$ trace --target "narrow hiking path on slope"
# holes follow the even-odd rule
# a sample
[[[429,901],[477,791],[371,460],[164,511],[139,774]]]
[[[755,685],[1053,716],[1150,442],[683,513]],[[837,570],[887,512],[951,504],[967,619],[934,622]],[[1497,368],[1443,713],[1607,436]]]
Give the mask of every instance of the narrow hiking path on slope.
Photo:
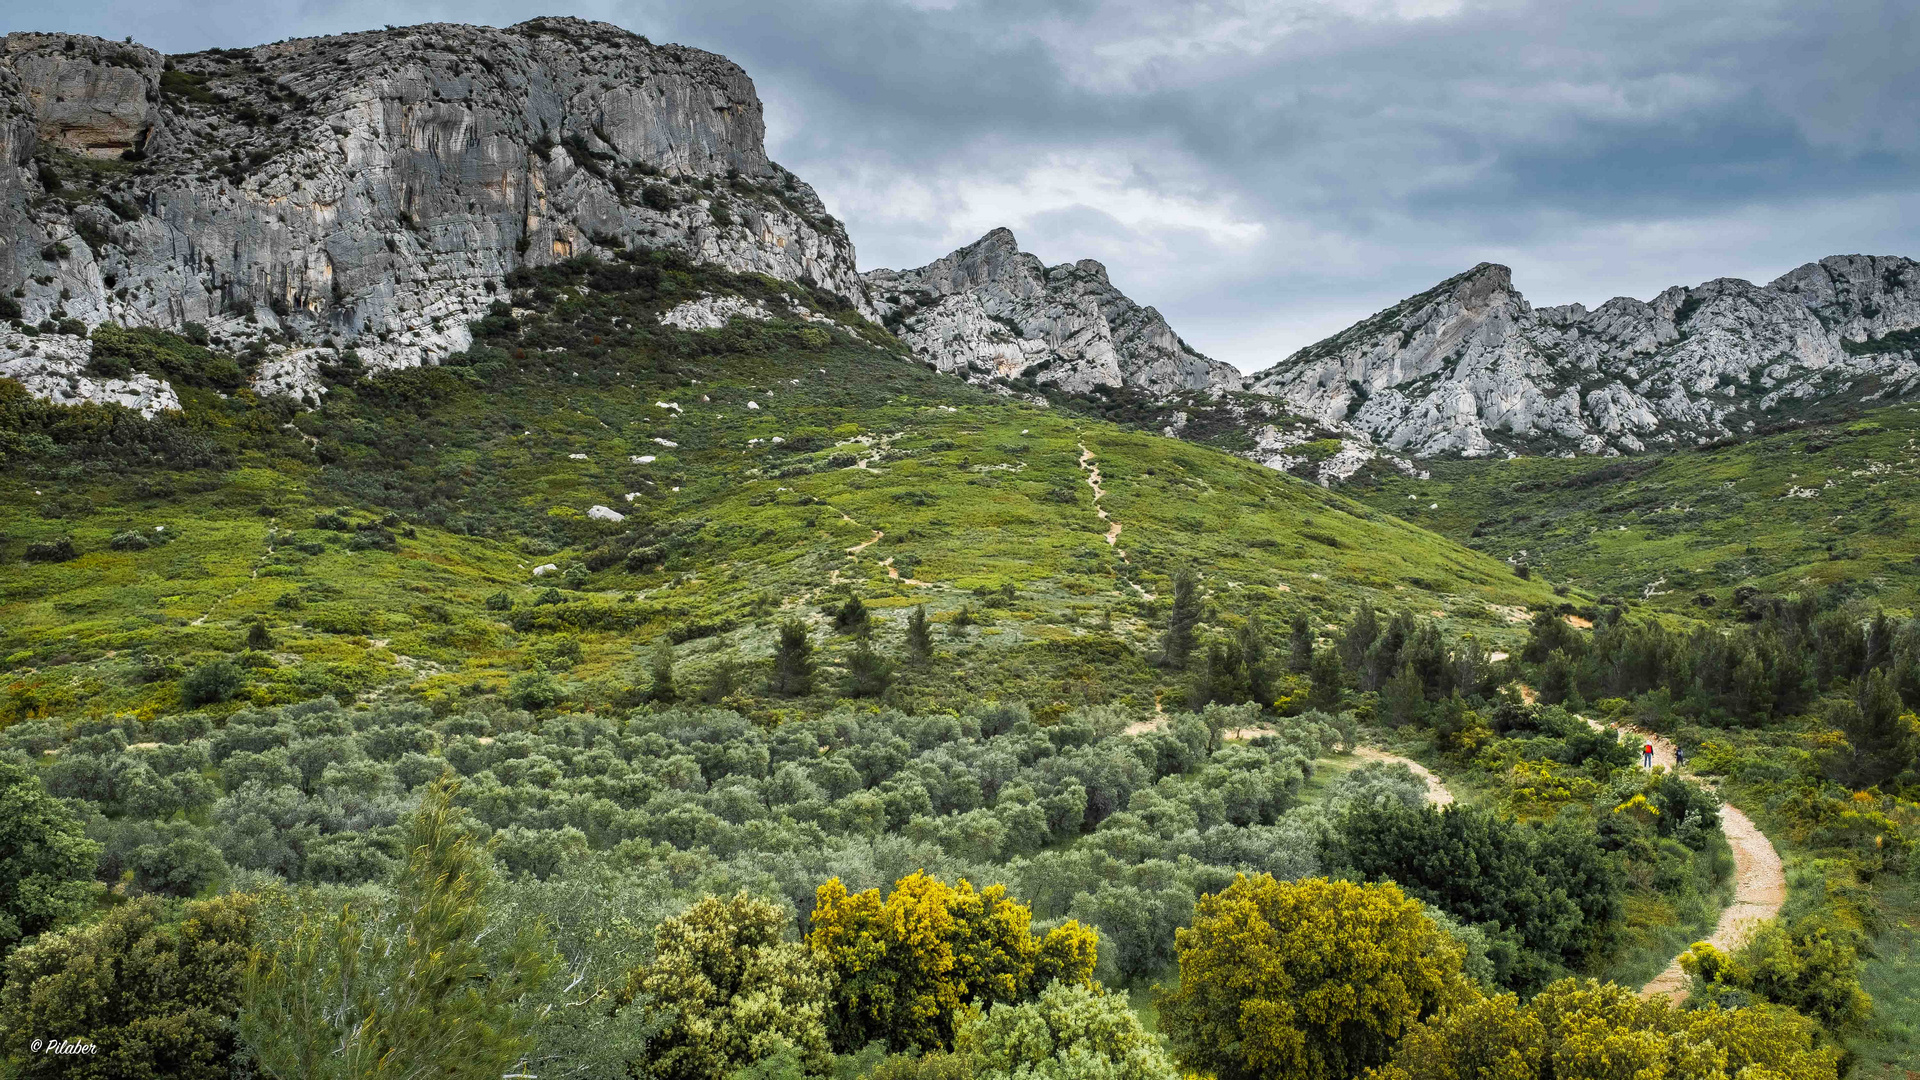
[[[1785,900],[1786,882],[1782,858],[1761,830],[1738,808],[1727,802],[1721,809],[1722,829],[1734,856],[1735,890],[1732,902],[1722,912],[1708,942],[1727,953],[1741,946],[1754,929],[1777,916]],[[1654,747],[1654,764],[1690,776],[1694,775],[1678,767],[1675,744],[1664,737],[1625,726],[1610,727],[1590,718],[1582,718],[1597,730],[1618,730]],[[1690,983],[1676,956],[1669,966],[1641,989],[1642,998],[1664,997],[1677,1002],[1686,996]]]
[[[1356,747],[1353,751],[1354,756],[1372,762],[1404,765],[1426,784],[1427,802],[1435,807],[1451,805],[1455,797],[1439,778],[1423,765],[1408,758],[1369,747]]]
[[[265,535],[265,552],[252,563],[248,577],[248,582],[238,586],[232,591],[214,600],[205,612],[190,622],[190,626],[203,626],[221,605],[235,598],[247,589],[250,584],[258,579],[260,567],[268,562],[274,552],[274,539],[276,535],[277,517],[271,517]]]
[[[1098,518],[1110,524],[1105,536],[1106,543],[1115,550],[1123,561],[1129,561],[1125,552],[1116,546],[1123,527],[1119,522],[1111,520],[1109,513],[1099,505],[1105,495],[1100,472],[1095,455],[1082,441],[1078,445],[1082,453],[1077,463],[1081,469],[1088,472],[1087,483],[1093,492],[1094,509]]]
[[[1427,803],[1437,807],[1451,805],[1455,801],[1452,793],[1438,777],[1423,765],[1411,759],[1371,747],[1355,747],[1351,752],[1353,756],[1365,762],[1404,765],[1425,784]],[[1128,727],[1124,733],[1131,735],[1145,734],[1158,728],[1167,718],[1159,711],[1157,698],[1155,719],[1136,722]],[[1273,732],[1261,728],[1245,728],[1222,732],[1222,739],[1241,741],[1250,740]]]

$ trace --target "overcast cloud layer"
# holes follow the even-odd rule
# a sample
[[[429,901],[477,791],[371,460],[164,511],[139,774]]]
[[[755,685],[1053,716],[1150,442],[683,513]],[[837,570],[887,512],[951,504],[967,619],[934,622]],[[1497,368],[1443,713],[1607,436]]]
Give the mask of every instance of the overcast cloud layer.
[[[177,0],[0,0],[0,27],[129,36],[169,53],[439,19],[506,25],[539,14],[575,14],[727,55],[748,69],[766,102],[772,155],[816,186],[854,236],[862,267],[921,265],[1001,224],[1049,263],[1098,257],[1130,296],[1158,307],[1193,346],[1251,371],[1479,261],[1506,262],[1533,303],[1597,302],[1725,275],[1764,281],[1830,253],[1920,254],[1920,5],[1894,0],[1625,2],[1398,0],[1251,3],[1154,0],[674,0],[412,2]]]

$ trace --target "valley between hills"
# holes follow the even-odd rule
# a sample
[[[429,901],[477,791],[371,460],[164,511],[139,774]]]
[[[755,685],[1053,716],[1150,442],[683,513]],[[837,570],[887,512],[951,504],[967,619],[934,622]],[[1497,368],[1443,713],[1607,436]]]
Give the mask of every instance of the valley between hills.
[[[1913,967],[1920,818],[1920,551],[1913,543],[1920,278],[1903,257],[1829,256],[1762,286],[1728,279],[1588,308],[1531,308],[1502,266],[1481,265],[1248,377],[1200,353],[1090,261],[1047,267],[1002,229],[920,269],[859,271],[849,233],[806,182],[769,159],[753,80],[724,57],[575,19],[538,19],[504,29],[438,24],[171,56],[125,41],[15,32],[0,56],[0,689],[0,1052],[8,1075],[790,1078],[1377,1077],[1903,1078],[1920,1049],[1920,975]],[[49,1034],[96,1048],[79,1064],[26,1047]]]

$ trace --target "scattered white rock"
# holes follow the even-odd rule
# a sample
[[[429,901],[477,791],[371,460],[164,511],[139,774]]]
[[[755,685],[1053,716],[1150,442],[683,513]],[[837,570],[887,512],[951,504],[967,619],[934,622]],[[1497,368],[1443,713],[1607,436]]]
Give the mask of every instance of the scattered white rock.
[[[589,519],[601,521],[614,522],[624,521],[625,515],[603,505],[595,504],[589,508],[587,515]]]
[[[676,448],[678,444],[675,442],[664,438],[656,437],[651,440],[662,447],[671,448]]]
[[[532,572],[534,576],[539,577],[558,570],[557,564],[551,563],[546,563],[535,567]]]
[[[84,374],[92,353],[92,341],[77,336],[48,334],[32,338],[8,327],[0,330],[0,377],[15,379],[33,396],[58,404],[71,405],[89,403],[122,405],[150,419],[162,411],[177,411],[182,407],[170,383],[139,371],[124,379],[95,377]]]
[[[634,464],[652,464],[657,458],[653,455],[635,455],[630,457],[630,462]]]
[[[735,317],[764,321],[772,319],[773,313],[761,303],[735,296],[721,296],[707,295],[694,300],[681,303],[660,316],[659,322],[663,325],[691,331],[708,331],[722,329]]]
[[[583,453],[570,453],[568,456],[570,460],[583,461],[588,460],[588,455]]]
[[[644,493],[638,492],[629,492],[624,495],[625,502],[633,503],[637,498],[642,497]]]
[[[665,401],[656,401],[656,407],[673,411],[677,413],[683,412],[683,407],[677,403]]]
[[[758,410],[760,407],[757,402],[749,400],[746,407],[750,410]]]

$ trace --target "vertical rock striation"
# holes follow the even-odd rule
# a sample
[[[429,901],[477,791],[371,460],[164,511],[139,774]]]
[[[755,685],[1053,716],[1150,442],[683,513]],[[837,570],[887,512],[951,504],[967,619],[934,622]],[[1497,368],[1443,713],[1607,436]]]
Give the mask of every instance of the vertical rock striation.
[[[377,368],[428,363],[469,344],[467,323],[484,312],[508,271],[626,245],[679,248],[694,259],[820,287],[870,313],[846,233],[804,183],[766,158],[762,109],[748,75],[722,56],[657,44],[608,24],[540,18],[505,29],[435,24],[167,58],[140,46],[65,35],[13,33],[0,44],[0,293],[12,293],[28,323],[49,317],[173,328],[199,322],[228,342],[269,339],[275,349],[333,341]]]

